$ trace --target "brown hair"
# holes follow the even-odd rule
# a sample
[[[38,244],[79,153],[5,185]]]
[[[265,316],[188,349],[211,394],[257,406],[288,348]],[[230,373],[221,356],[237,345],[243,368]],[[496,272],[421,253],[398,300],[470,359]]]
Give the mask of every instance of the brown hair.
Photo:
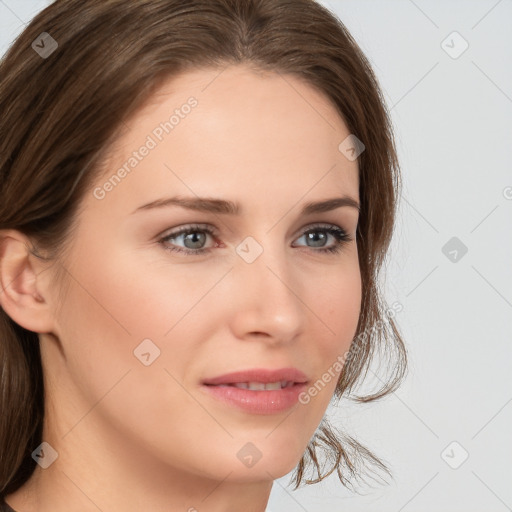
[[[395,390],[406,372],[406,350],[392,316],[386,315],[377,278],[392,236],[400,184],[399,170],[390,121],[380,89],[369,63],[341,21],[313,0],[57,0],[34,18],[0,60],[0,229],[17,229],[33,241],[33,255],[43,248],[57,265],[62,256],[77,217],[79,201],[103,171],[104,156],[119,135],[125,121],[144,105],[159,85],[186,70],[245,63],[260,70],[294,75],[326,94],[350,130],[367,147],[359,157],[361,211],[357,231],[357,239],[363,294],[359,324],[334,395],[338,398],[348,395],[361,375],[366,374],[376,349],[382,347],[390,358],[391,376],[375,394],[351,398],[359,402],[373,401]],[[0,495],[12,494],[27,481],[36,466],[30,454],[41,442],[44,413],[44,391],[38,334],[20,327],[0,308]],[[295,490],[300,485],[309,466],[313,464],[319,477],[306,483],[317,483],[335,470],[344,486],[359,474],[359,461],[373,462],[390,474],[385,464],[349,435],[335,433],[324,419],[295,470]],[[53,53],[42,58],[31,45],[46,31],[59,45]],[[317,449],[323,449],[332,467],[322,476]]]

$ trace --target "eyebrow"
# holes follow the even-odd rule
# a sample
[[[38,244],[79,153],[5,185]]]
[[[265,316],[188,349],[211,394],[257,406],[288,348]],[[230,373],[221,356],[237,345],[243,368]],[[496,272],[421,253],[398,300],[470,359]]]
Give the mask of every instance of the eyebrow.
[[[229,215],[240,215],[242,211],[240,204],[232,201],[221,199],[206,197],[176,197],[159,199],[139,207],[132,213],[166,207],[177,206],[191,210],[210,213]],[[303,205],[301,212],[302,215],[308,215],[326,212],[342,207],[352,207],[360,211],[360,204],[354,199],[348,196],[342,196],[314,202],[309,202]]]

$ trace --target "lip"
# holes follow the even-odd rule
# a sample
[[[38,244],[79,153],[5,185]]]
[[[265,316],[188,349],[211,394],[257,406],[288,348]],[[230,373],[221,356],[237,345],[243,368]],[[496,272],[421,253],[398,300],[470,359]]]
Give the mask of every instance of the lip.
[[[234,384],[248,382],[255,382],[268,383],[286,380],[291,381],[297,384],[303,384],[308,382],[307,376],[302,372],[296,368],[292,367],[286,367],[288,368],[274,369],[257,368],[234,372],[203,380],[202,384],[207,385]]]
[[[305,389],[308,382],[306,375],[298,369],[292,367],[279,369],[253,369],[240,371],[222,375],[212,378],[205,379],[202,383],[201,389],[210,396],[225,404],[253,414],[275,414],[286,410],[297,404],[300,393]],[[259,382],[264,383],[284,381],[294,382],[292,386],[276,390],[253,390],[238,388],[228,384],[251,382]]]

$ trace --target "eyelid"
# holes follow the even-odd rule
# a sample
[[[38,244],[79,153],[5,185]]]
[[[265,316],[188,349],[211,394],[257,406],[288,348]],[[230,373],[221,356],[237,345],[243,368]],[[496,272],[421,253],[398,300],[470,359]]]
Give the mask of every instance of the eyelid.
[[[195,231],[202,231],[209,234],[213,237],[218,237],[219,230],[210,224],[192,223],[176,228],[176,231],[171,231],[167,234],[162,234],[158,239],[158,243],[167,251],[180,253],[187,256],[192,255],[198,256],[210,253],[215,247],[219,247],[218,242],[212,247],[193,249],[170,246],[165,246],[169,239],[173,239],[185,234],[185,235]],[[345,244],[354,241],[355,238],[350,235],[348,230],[343,227],[333,223],[317,222],[313,222],[302,227],[299,232],[299,238],[312,231],[328,231],[330,235],[336,239],[335,244],[327,247],[314,248],[310,248],[311,252],[323,254],[335,254],[340,252]],[[308,248],[308,246],[301,246],[298,247]]]
[[[186,232],[195,230],[202,231],[206,231],[211,232],[213,236],[219,236],[220,233],[219,230],[212,225],[207,224],[195,223],[191,223],[180,226],[176,228],[172,228],[165,231],[160,235],[158,235],[157,239],[167,238],[177,236]]]
[[[177,236],[185,232],[191,231],[195,229],[200,230],[211,231],[212,235],[219,237],[221,232],[213,225],[202,223],[190,223],[175,228],[171,228],[165,231],[161,234],[157,236],[158,239],[165,238],[172,236]],[[351,236],[350,231],[342,226],[335,223],[318,221],[319,222],[309,222],[298,230],[299,235],[302,236],[309,231],[316,228],[321,229],[338,228],[345,232],[347,236]]]

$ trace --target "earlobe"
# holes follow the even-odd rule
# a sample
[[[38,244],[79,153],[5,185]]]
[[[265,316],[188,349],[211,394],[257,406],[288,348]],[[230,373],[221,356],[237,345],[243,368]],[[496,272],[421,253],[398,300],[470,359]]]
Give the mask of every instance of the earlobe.
[[[44,282],[43,277],[39,277],[44,268],[35,261],[35,257],[30,252],[30,240],[20,232],[13,230],[0,231],[0,304],[2,308],[13,321],[28,330],[38,333],[44,333],[51,332],[52,326],[52,314],[48,302],[44,297],[45,292],[43,288]]]

